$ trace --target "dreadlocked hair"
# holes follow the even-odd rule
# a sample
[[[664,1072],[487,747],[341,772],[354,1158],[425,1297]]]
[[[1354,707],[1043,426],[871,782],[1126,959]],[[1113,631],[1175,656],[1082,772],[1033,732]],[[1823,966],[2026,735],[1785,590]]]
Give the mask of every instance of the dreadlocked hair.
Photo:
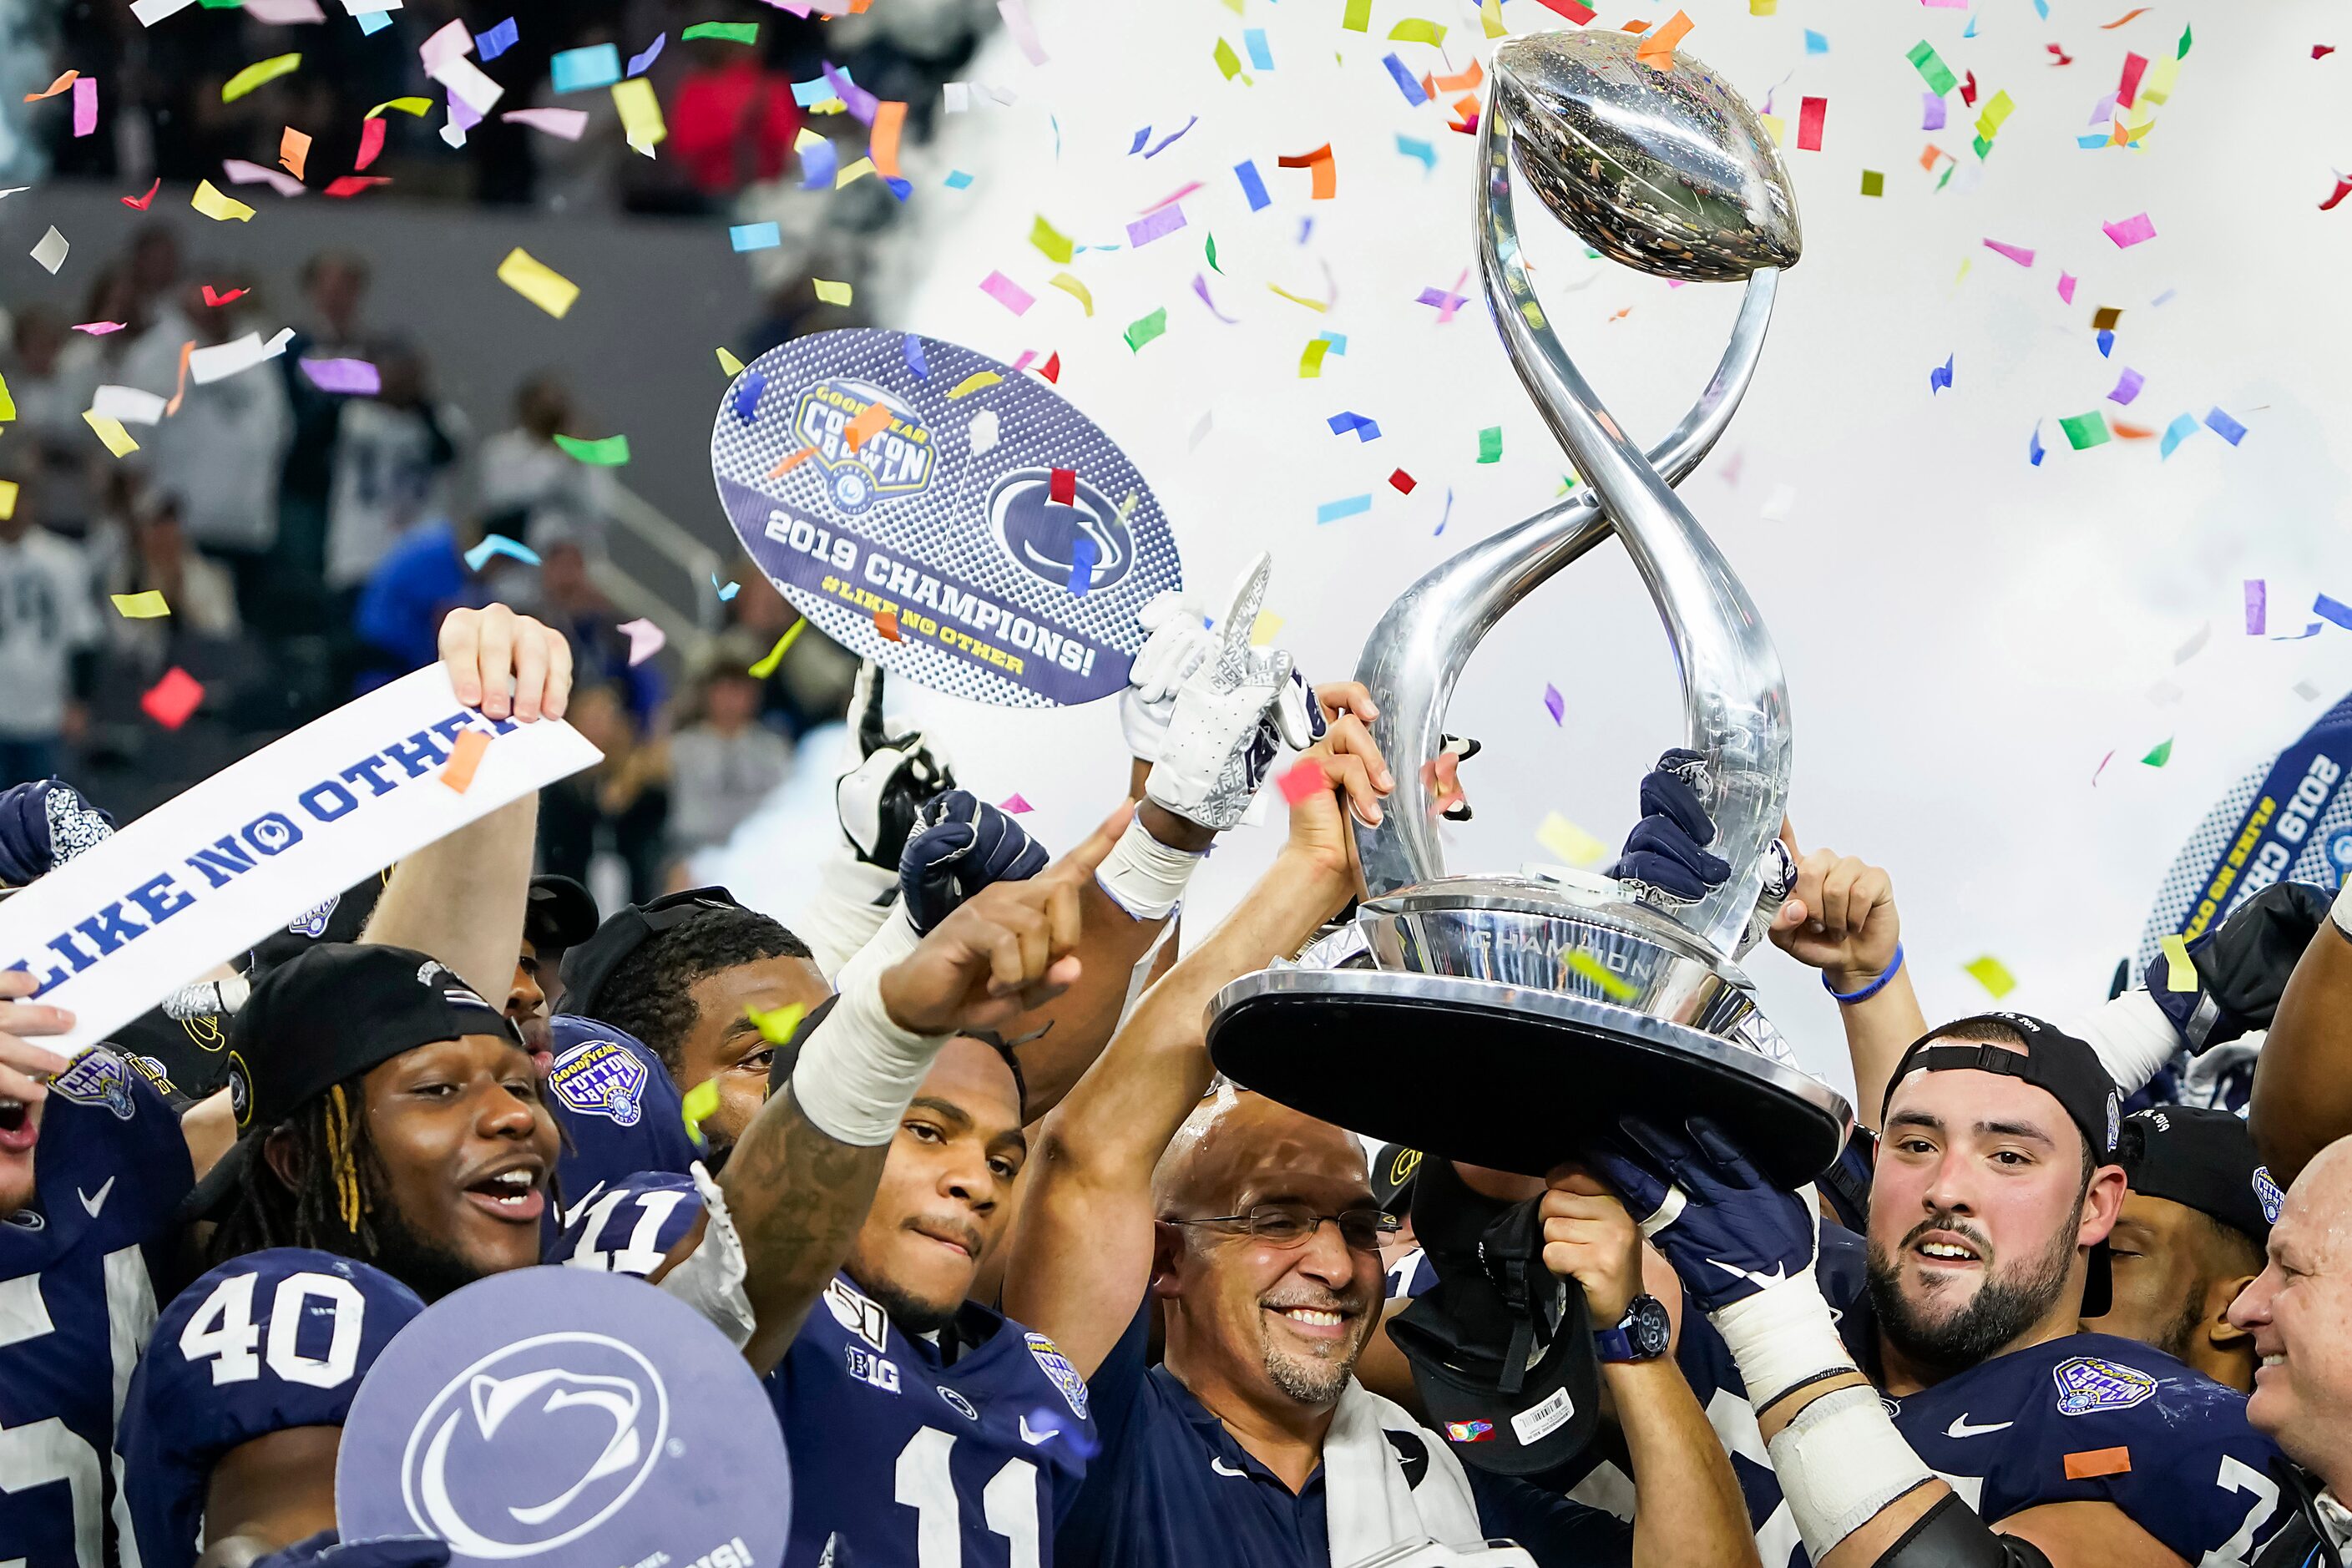
[[[363,1117],[362,1079],[354,1075],[306,1103],[276,1128],[260,1132],[241,1172],[229,1209],[215,1229],[208,1252],[213,1265],[264,1248],[286,1247],[310,1248],[363,1258],[377,1253],[378,1237],[370,1217],[385,1200],[383,1172]],[[267,1156],[268,1141],[282,1133],[289,1137],[292,1182],[281,1178]]]
[[[684,1043],[700,1017],[691,989],[704,978],[733,966],[782,957],[811,958],[811,951],[804,942],[775,920],[739,906],[702,909],[651,937],[623,959],[599,990],[593,1005],[595,1016],[645,1043],[675,1075],[680,1065]]]

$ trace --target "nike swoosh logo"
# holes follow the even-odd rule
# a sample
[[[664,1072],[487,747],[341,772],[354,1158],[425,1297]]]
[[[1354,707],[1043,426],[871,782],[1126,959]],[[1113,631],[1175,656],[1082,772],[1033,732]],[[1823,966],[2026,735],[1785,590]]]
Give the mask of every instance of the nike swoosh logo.
[[[93,1218],[98,1216],[105,1205],[116,1180],[115,1176],[110,1176],[100,1187],[95,1197],[77,1187],[77,1192],[88,1215]]]
[[[2010,1428],[2015,1423],[2009,1421],[1995,1424],[1971,1425],[1965,1412],[1961,1416],[1954,1418],[1944,1433],[1949,1438],[1962,1438],[1988,1434]]]
[[[1246,1472],[1241,1469],[1230,1467],[1220,1458],[1213,1457],[1212,1463],[1213,1472],[1221,1476],[1238,1478],[1245,1477]]]
[[[1060,1434],[1057,1428],[1049,1428],[1041,1432],[1032,1428],[1024,1415],[1019,1419],[1020,1435],[1024,1443],[1033,1446],[1041,1445]]]

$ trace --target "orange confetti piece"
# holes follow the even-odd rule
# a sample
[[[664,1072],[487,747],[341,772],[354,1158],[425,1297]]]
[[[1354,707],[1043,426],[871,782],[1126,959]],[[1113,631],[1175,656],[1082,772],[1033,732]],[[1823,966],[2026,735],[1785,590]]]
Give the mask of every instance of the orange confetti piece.
[[[1454,76],[1436,76],[1429,79],[1433,87],[1441,91],[1462,91],[1475,89],[1482,84],[1484,74],[1479,63],[1474,58],[1466,70]]]
[[[2078,1451],[2066,1454],[2063,1460],[2066,1478],[2072,1481],[2129,1472],[2132,1468],[2127,1447],[2116,1447],[2100,1450]]]
[[[1336,170],[1330,145],[1327,144],[1308,153],[1277,157],[1278,167],[1286,168],[1306,168],[1311,173],[1310,198],[1316,200],[1332,200],[1336,193]]]
[[[874,622],[877,633],[887,640],[894,642],[903,641],[896,612],[885,609],[875,612]]]
[[[1622,26],[1621,30],[1632,33],[1644,32],[1651,25],[1645,20],[1633,18]]]
[[[1655,31],[1643,37],[1636,51],[1638,59],[1654,66],[1664,63],[1661,68],[1671,68],[1673,52],[1681,41],[1692,29],[1694,25],[1685,13],[1678,9],[1671,18]]]
[[[2113,22],[2101,25],[2101,30],[2113,30],[2120,27],[2147,12],[2151,7],[2140,6],[2133,9]]]
[[[817,454],[817,449],[813,446],[806,446],[782,458],[765,476],[772,479],[782,477]]]
[[[468,729],[460,732],[453,742],[450,761],[438,776],[441,782],[457,793],[465,794],[474,780],[478,767],[492,739],[491,734],[484,731]]]
[[[56,96],[68,90],[79,78],[80,74],[78,70],[69,69],[58,76],[48,88],[39,92],[25,95],[24,101],[29,103]]]
[[[1947,155],[1931,143],[1924,148],[1919,160],[1920,168],[1932,172],[1937,161]]]
[[[2110,420],[2110,426],[2114,437],[2122,439],[2144,439],[2155,437],[2158,432],[2154,428],[2127,424],[2120,421]]]
[[[191,340],[183,342],[179,356],[177,382],[174,395],[166,405],[165,413],[167,417],[177,414],[184,399],[192,353],[196,343]]]
[[[304,178],[304,167],[313,138],[289,126],[283,128],[278,161],[297,180]]]
[[[877,105],[872,124],[869,146],[869,157],[878,174],[887,178],[900,177],[898,157],[900,139],[908,110],[907,104],[900,101],[884,101]]]
[[[844,437],[850,450],[854,453],[859,450],[865,442],[887,428],[891,421],[891,411],[887,404],[877,401],[869,405],[845,427]]]

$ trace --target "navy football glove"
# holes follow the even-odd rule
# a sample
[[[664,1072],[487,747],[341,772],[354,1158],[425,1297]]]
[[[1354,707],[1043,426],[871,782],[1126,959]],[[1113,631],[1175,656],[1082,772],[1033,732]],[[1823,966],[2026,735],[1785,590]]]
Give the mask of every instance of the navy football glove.
[[[452,1552],[447,1542],[429,1536],[390,1536],[342,1542],[335,1531],[325,1531],[255,1560],[249,1568],[440,1568],[450,1561]]]
[[[56,778],[20,784],[0,792],[0,887],[23,888],[112,835],[114,825],[111,816],[93,806],[70,784]]]
[[[1629,836],[1621,857],[1606,874],[1681,902],[1695,902],[1730,876],[1728,862],[1705,849],[1717,834],[1697,792],[1706,784],[1705,763],[1699,752],[1676,748],[1664,753],[1656,769],[1643,776],[1639,791],[1643,815]]]
[[[1010,815],[959,788],[939,795],[922,807],[899,860],[900,886],[908,920],[918,933],[928,933],[971,896],[994,882],[1032,879],[1048,865],[1048,852]]]
[[[1621,1136],[1591,1152],[1586,1160],[1597,1176],[1615,1190],[1647,1237],[1662,1251],[1700,1309],[1712,1314],[1785,1280],[1810,1273],[1819,1250],[1818,1225],[1801,1196],[1774,1187],[1727,1135],[1705,1118],[1693,1117],[1679,1130],[1664,1129],[1630,1115],[1621,1119]]]
[[[2269,1027],[2286,983],[2306,947],[2329,917],[2330,893],[2311,884],[2282,880],[2257,892],[2189,949],[2197,981],[2193,989],[2172,990],[2169,961],[2160,952],[2147,969],[2144,982],[2149,997],[2166,1014],[2192,1054],[2236,1038],[2253,1029]]]

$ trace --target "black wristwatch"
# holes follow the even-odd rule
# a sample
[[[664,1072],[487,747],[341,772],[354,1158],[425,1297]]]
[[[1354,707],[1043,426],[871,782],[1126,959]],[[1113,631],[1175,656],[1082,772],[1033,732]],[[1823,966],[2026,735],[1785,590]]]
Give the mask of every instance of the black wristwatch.
[[[1644,1294],[1633,1298],[1623,1320],[1613,1327],[1595,1331],[1592,1335],[1596,1356],[1601,1363],[1622,1363],[1646,1361],[1663,1355],[1669,1347],[1671,1328],[1666,1310],[1655,1297]]]

